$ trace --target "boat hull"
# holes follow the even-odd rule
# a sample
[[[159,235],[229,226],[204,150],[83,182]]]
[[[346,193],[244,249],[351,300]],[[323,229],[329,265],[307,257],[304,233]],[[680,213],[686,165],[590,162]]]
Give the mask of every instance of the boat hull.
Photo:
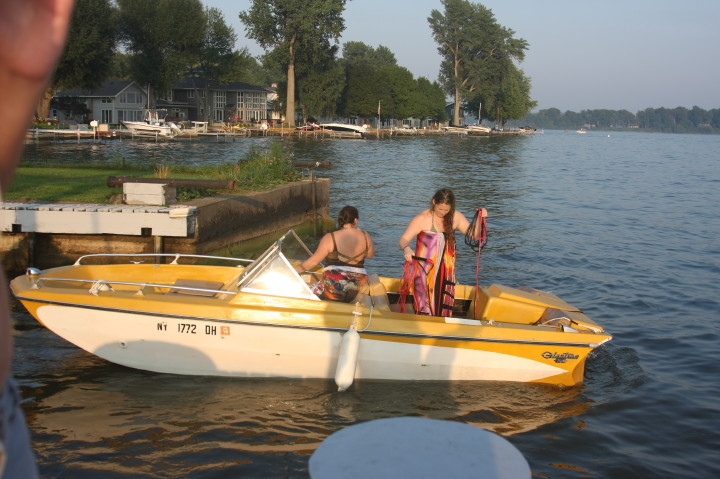
[[[319,128],[323,131],[341,137],[364,138],[367,132],[367,128],[363,126],[335,123],[324,123],[319,125]]]
[[[176,136],[177,132],[172,127],[164,125],[151,125],[144,122],[133,122],[127,121],[122,124],[136,135],[145,136],[172,138]]]
[[[222,376],[258,377],[333,378],[344,330],[272,323],[266,319],[260,324],[239,321],[175,315],[142,313],[26,301],[22,301],[29,311],[44,325],[56,334],[88,352],[111,362],[129,367],[163,373]],[[524,342],[511,343],[465,338],[418,336],[410,334],[379,332],[360,332],[361,341],[355,379],[416,380],[488,380],[530,382],[557,382],[570,385],[577,383],[578,374],[582,375],[587,347]],[[563,362],[545,359],[557,355],[558,347],[562,349]]]

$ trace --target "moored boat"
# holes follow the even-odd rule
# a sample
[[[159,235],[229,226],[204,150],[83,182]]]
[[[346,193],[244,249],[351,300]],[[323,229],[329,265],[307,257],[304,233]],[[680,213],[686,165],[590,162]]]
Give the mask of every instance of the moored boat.
[[[323,123],[319,125],[320,129],[336,134],[339,136],[360,137],[364,138],[367,131],[367,127],[365,126],[348,124],[344,123]]]
[[[612,337],[578,309],[549,293],[494,284],[485,287],[457,285],[455,306],[451,317],[425,316],[399,310],[401,279],[369,275],[369,287],[360,293],[353,304],[320,300],[309,287],[316,272],[296,273],[293,267],[311,254],[291,229],[254,261],[212,257],[213,263],[223,259],[236,265],[197,264],[210,258],[179,254],[171,264],[136,263],[157,255],[126,255],[137,262],[107,264],[107,255],[87,255],[72,265],[40,271],[32,269],[10,282],[13,293],[39,322],[73,344],[108,361],[133,368],[164,373],[248,377],[334,378],[347,387],[355,379],[416,380],[490,380],[546,383],[570,386],[583,382],[585,361],[589,353]],[[356,342],[354,349],[346,344],[351,337]]]
[[[492,132],[491,128],[483,125],[478,124],[476,125],[468,125],[467,127],[469,135],[470,134],[479,134],[488,135]]]
[[[173,122],[165,122],[165,116],[166,110],[146,109],[144,115],[144,121],[122,121],[123,125],[135,135],[141,136],[173,138],[182,132],[181,127]]]
[[[467,135],[468,131],[467,127],[445,126],[441,127],[441,129],[447,133],[454,134],[463,135]]]

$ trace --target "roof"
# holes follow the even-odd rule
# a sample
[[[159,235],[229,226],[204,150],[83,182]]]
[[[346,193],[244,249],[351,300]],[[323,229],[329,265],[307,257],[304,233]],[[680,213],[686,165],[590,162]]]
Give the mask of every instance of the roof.
[[[268,88],[249,84],[241,82],[220,82],[212,80],[206,83],[210,90],[225,91],[253,91],[266,92],[270,91]],[[205,79],[198,77],[187,77],[173,84],[173,89],[205,89],[206,85]]]
[[[101,86],[94,89],[71,89],[57,92],[56,96],[70,96],[93,97],[114,97],[118,95],[123,91],[136,82],[129,80],[112,80],[104,82]]]
[[[134,84],[142,91],[145,91],[132,80],[111,80],[105,82],[100,86],[94,89],[70,89],[57,92],[56,96],[81,97],[116,97],[123,91]],[[209,90],[222,91],[253,91],[267,93],[274,91],[273,89],[249,84],[241,82],[226,82],[208,81]],[[205,89],[206,83],[204,79],[197,77],[187,77],[173,84],[173,89],[186,89],[184,90]]]

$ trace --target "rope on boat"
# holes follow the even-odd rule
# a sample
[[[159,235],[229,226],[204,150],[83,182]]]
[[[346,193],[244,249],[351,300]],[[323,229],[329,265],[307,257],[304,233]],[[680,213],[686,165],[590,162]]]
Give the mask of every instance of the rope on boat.
[[[477,252],[476,271],[476,277],[474,301],[474,318],[479,320],[478,314],[479,302],[478,304],[479,292],[479,276],[481,251],[487,243],[488,236],[487,229],[487,212],[482,208],[478,208],[465,234],[465,244],[469,246],[472,250]],[[479,233],[477,237],[473,234],[479,227]]]
[[[93,295],[97,296],[99,292],[104,291],[114,291],[112,287],[108,285],[106,281],[102,280],[96,280],[89,289],[89,293]]]
[[[488,236],[487,231],[487,221],[486,223],[487,213],[483,208],[477,209],[468,229],[465,234],[465,244],[469,246],[473,251],[477,251],[479,256],[480,252],[486,244]],[[473,232],[478,228],[478,221],[479,223],[479,236],[474,236]]]

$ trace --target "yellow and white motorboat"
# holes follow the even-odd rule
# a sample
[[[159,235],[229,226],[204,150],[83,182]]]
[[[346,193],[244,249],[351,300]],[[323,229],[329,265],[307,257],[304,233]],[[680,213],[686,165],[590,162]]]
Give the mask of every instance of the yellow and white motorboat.
[[[458,285],[452,317],[433,317],[398,311],[400,279],[370,275],[369,286],[352,304],[320,300],[309,287],[313,273],[298,274],[293,267],[311,254],[291,229],[255,260],[213,257],[213,264],[220,260],[235,261],[235,265],[198,264],[209,257],[177,254],[170,264],[137,264],[139,257],[164,255],[130,255],[135,262],[107,264],[109,255],[86,255],[72,265],[40,271],[33,268],[11,282],[12,292],[38,321],[58,335],[86,351],[111,362],[138,369],[173,374],[258,377],[334,378],[342,390],[358,379],[411,380],[490,380],[546,383],[570,386],[582,383],[587,355],[612,337],[579,310],[551,294],[493,284],[487,287]]]

